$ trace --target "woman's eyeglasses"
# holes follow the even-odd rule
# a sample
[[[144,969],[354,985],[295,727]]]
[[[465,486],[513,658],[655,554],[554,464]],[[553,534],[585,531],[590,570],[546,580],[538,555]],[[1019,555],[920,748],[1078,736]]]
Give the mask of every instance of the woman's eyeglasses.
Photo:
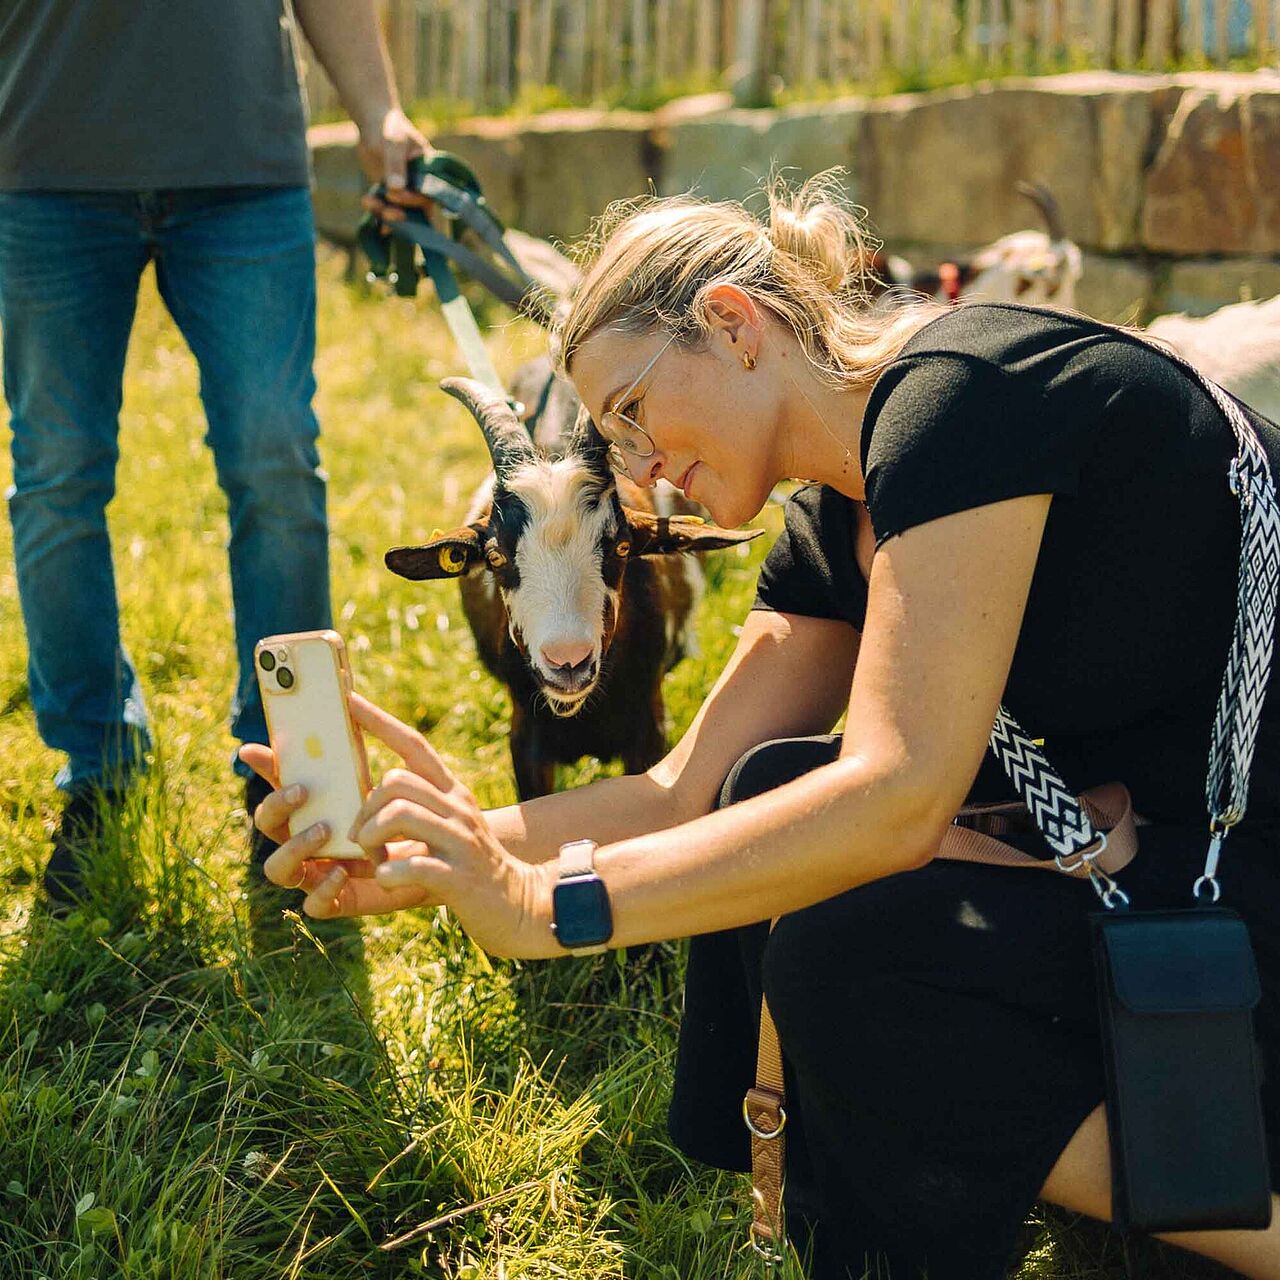
[[[623,475],[629,474],[628,456],[641,459],[651,457],[657,449],[651,435],[634,419],[644,394],[630,401],[628,399],[675,339],[674,334],[669,337],[626,389],[617,396],[615,403],[623,407],[602,412],[599,429],[608,446],[607,457],[610,467],[616,472]]]

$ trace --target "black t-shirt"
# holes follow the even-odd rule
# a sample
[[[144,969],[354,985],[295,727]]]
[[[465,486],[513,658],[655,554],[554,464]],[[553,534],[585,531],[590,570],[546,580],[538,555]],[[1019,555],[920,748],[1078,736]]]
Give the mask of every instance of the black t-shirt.
[[[1240,529],[1238,504],[1226,481],[1235,447],[1230,425],[1192,375],[1146,343],[1080,317],[1018,306],[966,304],[920,330],[876,383],[867,406],[861,440],[867,507],[878,543],[941,516],[1023,495],[1050,493],[1053,497],[1003,702],[1031,735],[1045,738],[1048,757],[1076,790],[1113,779],[1129,784],[1137,811],[1155,820],[1202,822],[1210,729],[1234,620]],[[762,568],[755,607],[863,624],[867,591],[854,557],[855,503],[830,489],[810,485],[788,501],[784,529]],[[1268,698],[1252,771],[1249,819],[1280,820],[1280,703]],[[1280,475],[1280,428],[1249,411],[1276,474]],[[985,767],[974,793],[1010,794]]]

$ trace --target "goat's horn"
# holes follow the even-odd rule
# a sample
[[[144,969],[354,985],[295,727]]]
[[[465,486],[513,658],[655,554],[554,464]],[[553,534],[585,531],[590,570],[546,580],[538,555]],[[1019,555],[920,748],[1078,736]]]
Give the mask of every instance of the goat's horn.
[[[520,463],[534,459],[536,454],[528,432],[506,399],[484,384],[468,378],[452,377],[441,381],[441,389],[465,405],[479,425],[490,453],[495,470],[500,478]]]
[[[1032,202],[1043,215],[1051,241],[1059,241],[1066,238],[1060,208],[1055,198],[1045,185],[1019,180],[1016,185],[1018,192]]]

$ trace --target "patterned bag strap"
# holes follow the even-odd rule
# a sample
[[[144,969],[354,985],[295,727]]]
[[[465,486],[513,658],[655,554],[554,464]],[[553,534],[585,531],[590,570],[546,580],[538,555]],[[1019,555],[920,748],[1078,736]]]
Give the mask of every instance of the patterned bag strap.
[[[1245,814],[1250,771],[1271,669],[1280,567],[1280,509],[1268,459],[1250,420],[1233,397],[1175,352],[1147,343],[1194,378],[1226,417],[1237,440],[1237,453],[1230,466],[1228,481],[1241,506],[1241,536],[1235,624],[1212,730],[1206,790],[1210,841],[1204,872],[1192,891],[1196,899],[1216,902],[1221,895],[1216,870],[1223,840]],[[1096,832],[1085,811],[1037,746],[1003,705],[999,709],[989,745],[1051,848],[1061,871],[1073,872],[1084,865],[1105,907],[1127,906],[1129,898],[1096,862],[1106,845],[1106,834]],[[1132,339],[1145,341],[1129,331],[1112,329]]]

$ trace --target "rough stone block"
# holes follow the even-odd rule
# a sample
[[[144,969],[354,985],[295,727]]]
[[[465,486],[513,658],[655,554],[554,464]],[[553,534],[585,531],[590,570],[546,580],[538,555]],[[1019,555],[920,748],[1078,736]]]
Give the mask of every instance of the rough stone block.
[[[709,200],[741,199],[758,186],[762,178],[768,175],[772,158],[771,129],[778,113],[770,110],[735,109],[704,118],[684,121],[656,130],[660,195],[692,193]]]
[[[1090,254],[1084,254],[1082,277],[1076,286],[1076,305],[1081,312],[1101,321],[1116,324],[1143,323],[1150,317],[1154,282],[1152,269],[1128,259]]]
[[[344,245],[354,245],[356,229],[363,213],[359,200],[370,183],[360,167],[356,149],[358,132],[353,122],[343,122],[312,127],[307,133],[313,172],[313,204],[317,231],[325,238]]]
[[[1246,74],[1217,73],[1183,78],[1181,99],[1147,174],[1142,228],[1144,246],[1156,252],[1187,255],[1211,253],[1270,253],[1280,251],[1280,196],[1275,179],[1280,157],[1280,76],[1263,72]]]
[[[522,141],[523,156],[520,225],[530,234],[571,242],[581,236],[612,201],[646,195],[649,188],[651,168],[650,116],[632,112],[564,111],[538,116],[524,125]]]
[[[858,164],[866,101],[862,98],[849,98],[822,104],[790,107],[778,114],[770,129],[768,143],[772,161],[792,180],[799,181],[837,165],[847,170],[846,191],[852,199],[859,199]]]
[[[520,122],[508,119],[472,118],[446,130],[427,135],[435,147],[455,153],[472,167],[491,208],[505,224],[519,225],[522,217],[523,176],[522,171],[522,147],[523,129]]]
[[[1160,313],[1181,312],[1193,315],[1205,315],[1224,305],[1250,300],[1261,300],[1280,294],[1280,261],[1245,257],[1232,259],[1190,260],[1171,265],[1156,302]]]
[[[1171,107],[1172,90],[1167,82],[1105,74],[1082,74],[981,84],[922,95],[898,95],[869,104],[861,149],[864,200],[882,234],[891,239],[987,241],[1016,230],[1038,226],[1041,220],[1016,191],[1018,179],[1045,182],[1060,204],[1066,234],[1084,246],[1120,249],[1136,244],[1144,161],[1155,120]]]

